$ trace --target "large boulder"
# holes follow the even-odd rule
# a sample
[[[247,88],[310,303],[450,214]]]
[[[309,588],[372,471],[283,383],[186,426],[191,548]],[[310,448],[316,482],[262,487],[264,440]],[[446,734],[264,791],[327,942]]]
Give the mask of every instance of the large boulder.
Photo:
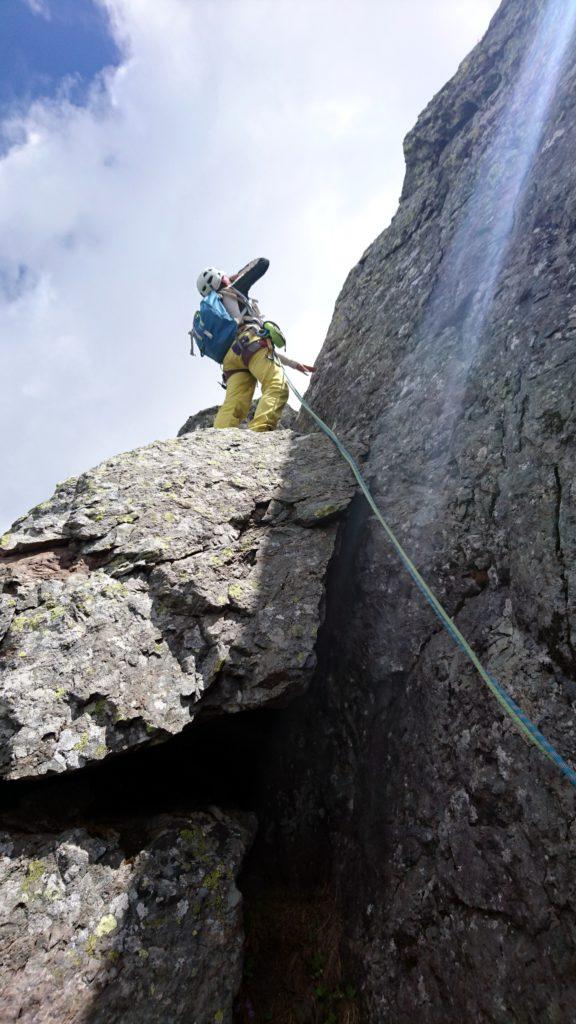
[[[60,485],[52,498],[25,516],[2,539],[0,617],[0,770],[7,779],[68,770],[149,741],[158,741],[181,731],[201,712],[213,714],[278,705],[304,690],[315,666],[315,641],[321,620],[325,573],[333,551],[338,516],[347,508],[354,487],[350,472],[329,442],[321,434],[302,438],[288,431],[262,435],[238,430],[205,430],[118,456],[76,479]]]
[[[57,1022],[152,1024],[168,1019],[175,1024],[231,1024],[232,1006],[242,971],[243,947],[241,896],[234,882],[255,827],[251,818],[200,812],[178,818],[159,817],[148,822],[124,821],[122,835],[108,828],[95,835],[80,826],[57,835],[0,834],[0,981],[3,1024],[53,1024]]]

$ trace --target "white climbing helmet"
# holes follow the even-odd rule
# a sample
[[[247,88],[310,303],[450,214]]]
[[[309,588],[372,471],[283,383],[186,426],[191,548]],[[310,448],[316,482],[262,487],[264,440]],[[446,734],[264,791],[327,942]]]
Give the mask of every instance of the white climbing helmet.
[[[197,280],[197,286],[200,293],[204,297],[208,295],[211,290],[218,290],[222,282],[223,272],[213,267],[209,267],[202,271]]]

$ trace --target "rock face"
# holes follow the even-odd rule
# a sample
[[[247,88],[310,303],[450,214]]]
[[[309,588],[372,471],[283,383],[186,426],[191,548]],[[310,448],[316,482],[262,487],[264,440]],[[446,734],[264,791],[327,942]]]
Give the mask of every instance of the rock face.
[[[576,60],[574,4],[505,0],[486,37],[427,109],[406,141],[407,172],[400,208],[390,228],[369,248],[344,285],[309,394],[310,403],[339,431],[361,430],[372,439],[366,470],[379,505],[415,562],[486,664],[568,760],[576,767],[575,547],[576,243]],[[328,833],[346,903],[350,947],[365,994],[366,1018],[373,1024],[571,1020],[576,1006],[576,892],[574,882],[574,791],[556,769],[522,740],[410,583],[369,512],[360,508],[344,534],[340,564],[330,590],[320,693],[306,701],[287,748],[284,774],[293,766],[297,796],[288,794],[284,822],[285,843],[294,820],[311,822],[308,843],[314,850],[314,829]]]
[[[142,743],[175,735],[201,712],[223,713],[276,704],[305,689],[315,664],[315,640],[320,621],[325,571],[333,550],[338,515],[347,507],[352,493],[351,476],[328,441],[316,435],[301,439],[286,431],[264,436],[245,432],[208,430],[115,457],[78,479],[61,484],[53,498],[21,519],[3,538],[1,616],[2,775],[13,778],[72,769]]]
[[[114,754],[158,741],[193,743],[201,724],[243,722],[239,710],[283,709],[257,799],[265,870],[316,883],[345,933],[344,955],[370,1024],[559,1024],[573,1019],[576,1000],[575,794],[563,776],[518,734],[410,582],[362,498],[355,501],[335,543],[338,520],[353,495],[349,471],[325,437],[212,430],[193,416],[181,438],[118,457],[60,488],[2,538],[0,622],[2,769],[12,794],[31,777],[59,773],[55,786],[115,767]],[[487,35],[425,112],[406,141],[407,175],[398,214],[353,270],[342,291],[310,391],[310,403],[342,435],[370,440],[365,471],[381,511],[481,659],[567,759],[576,767],[575,511],[576,279],[576,6],[569,0],[505,0]],[[173,1021],[228,1022],[239,970],[238,902],[233,880],[254,826],[233,812],[173,812],[147,824],[137,843],[114,822],[84,822],[32,836],[31,809],[54,780],[44,779],[27,806],[24,788],[3,846],[7,919],[2,924],[10,1021],[164,1021],[167,1004]],[[332,1021],[345,993],[335,989],[322,1008]],[[244,1014],[254,1017],[248,986]]]
[[[55,836],[0,835],[0,981],[2,989],[2,1021],[36,1024],[71,1021],[93,1024],[165,1021],[168,1008],[170,1021],[230,1024],[232,1001],[240,981],[243,944],[241,898],[234,882],[253,832],[253,822],[221,814],[198,814],[178,819],[157,818],[145,824],[146,846],[127,857],[116,832],[95,836],[80,828]]]
[[[242,900],[234,882],[255,830],[254,817],[236,812],[173,812],[180,800],[188,808],[211,787],[203,777],[232,761],[235,752],[213,751],[205,727],[180,735],[180,759],[167,757],[149,800],[171,810],[159,818],[147,812],[145,795],[136,790],[141,820],[126,821],[121,806],[134,791],[136,770],[112,755],[168,740],[202,717],[212,726],[219,715],[278,706],[304,691],[314,671],[316,636],[322,619],[326,569],[333,552],[338,519],[352,499],[352,479],[328,441],[318,436],[298,437],[288,430],[269,435],[208,429],[112,458],[94,470],[58,486],[54,497],[22,518],[2,540],[0,563],[0,690],[1,766],[5,781],[7,830],[0,840],[1,867],[0,976],[3,1021],[57,1022],[163,1021],[229,1024],[243,966]],[[141,785],[152,782],[150,761]],[[170,777],[185,764],[185,779]],[[79,823],[62,832],[59,821]]]

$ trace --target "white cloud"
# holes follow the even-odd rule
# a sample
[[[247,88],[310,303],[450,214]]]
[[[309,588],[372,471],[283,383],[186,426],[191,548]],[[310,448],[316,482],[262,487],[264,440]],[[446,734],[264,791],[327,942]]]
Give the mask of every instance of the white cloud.
[[[34,14],[44,17],[46,20],[50,20],[51,16],[49,7],[48,0],[24,0],[24,3],[31,9]]]
[[[187,356],[187,332],[197,300],[194,284],[199,268],[211,263],[232,271],[257,254],[269,256],[272,268],[255,291],[268,313],[286,329],[291,353],[311,361],[321,346],[335,300],[348,270],[391,217],[400,190],[403,164],[400,140],[423,106],[450,75],[475,39],[478,23],[444,19],[450,9],[483,10],[485,25],[497,0],[441,0],[437,3],[358,0],[352,19],[349,0],[227,0],[105,0],[115,31],[127,54],[124,64],[96,85],[87,108],[77,109],[64,100],[32,106],[25,121],[26,142],[0,161],[0,325],[5,380],[11,382],[0,430],[4,483],[0,503],[2,525],[50,492],[56,480],[80,471],[112,453],[174,433],[190,412],[220,400],[217,365]],[[2,302],[2,280],[10,283]]]

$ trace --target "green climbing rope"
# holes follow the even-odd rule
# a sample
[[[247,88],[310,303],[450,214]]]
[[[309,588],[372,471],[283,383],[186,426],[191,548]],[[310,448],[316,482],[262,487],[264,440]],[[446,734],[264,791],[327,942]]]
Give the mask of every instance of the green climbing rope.
[[[576,787],[576,773],[498,682],[488,673],[467,641],[420,574],[381,513],[374,499],[356,460],[337,436],[310,406],[291,381],[282,365],[282,370],[288,387],[306,411],[336,447],[351,469],[366,499],[407,571],[449,634],[476,669],[504,710],[521,732],[553,763],[557,766],[574,787]],[[276,357],[275,361],[281,366],[280,362]]]

